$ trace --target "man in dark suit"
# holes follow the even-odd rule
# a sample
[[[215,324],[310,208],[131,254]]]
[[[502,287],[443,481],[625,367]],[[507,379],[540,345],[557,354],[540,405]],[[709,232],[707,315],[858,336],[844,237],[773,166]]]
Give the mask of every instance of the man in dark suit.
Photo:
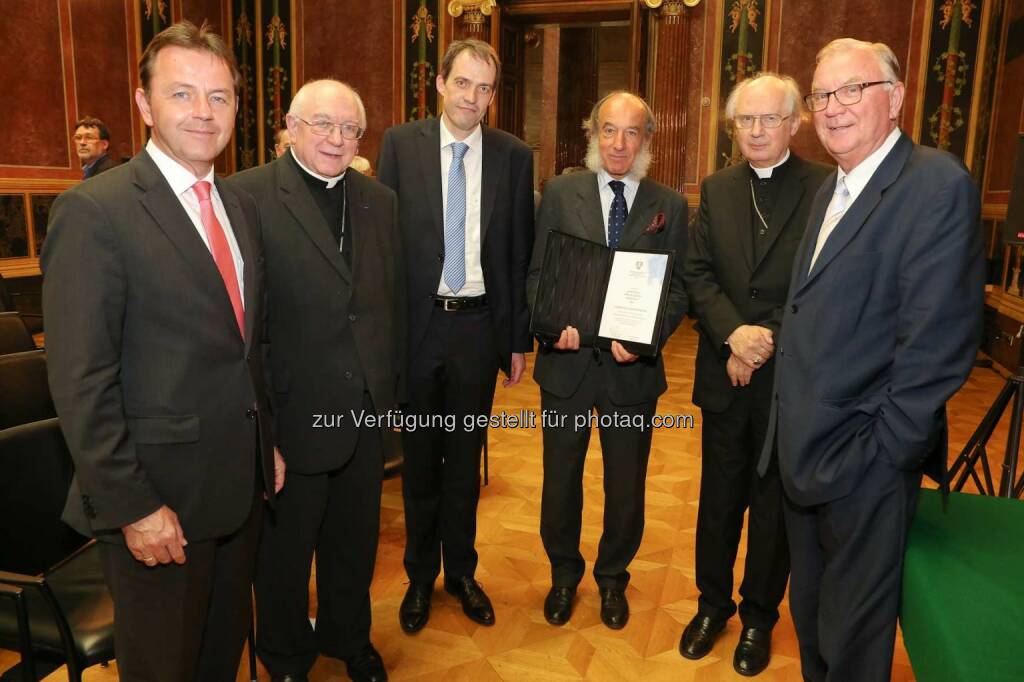
[[[896,127],[905,92],[893,51],[883,44],[839,38],[819,51],[808,103],[819,139],[840,166],[825,180],[812,205],[805,237],[797,253],[777,351],[774,400],[759,470],[764,474],[775,451],[787,501],[785,513],[791,556],[790,604],[799,641],[802,669],[805,680],[889,680],[900,597],[903,555],[923,470],[946,479],[946,400],[961,386],[973,365],[981,323],[984,278],[979,226],[979,196],[971,178],[958,160],[947,153],[916,145]]]
[[[277,160],[231,177],[230,183],[254,196],[259,209],[266,260],[269,360],[276,442],[289,463],[289,484],[264,523],[255,581],[258,618],[257,651],[274,680],[304,680],[319,653],[345,660],[353,680],[378,681],[388,678],[380,657],[370,641],[370,588],[377,552],[384,450],[391,447],[391,428],[372,419],[395,407],[398,376],[404,362],[406,305],[396,198],[390,189],[348,168],[367,124],[362,101],[350,86],[330,79],[308,82],[295,95],[286,119],[293,146]],[[315,629],[310,623],[308,584],[315,551],[318,606]]]
[[[117,163],[108,155],[110,136],[108,128],[100,119],[93,117],[84,117],[76,122],[73,140],[75,144],[75,150],[82,167],[83,179],[87,179],[112,168],[116,167]]]
[[[128,163],[65,193],[54,204],[42,260],[50,386],[76,471],[64,516],[77,530],[97,538],[115,609],[115,642],[119,674],[126,680],[234,680],[251,615],[249,589],[265,495],[272,499],[283,481],[283,463],[274,461],[261,361],[263,258],[255,204],[214,177],[213,160],[230,141],[240,79],[230,48],[215,34],[186,22],[158,33],[142,56],[136,103],[152,134],[146,149]]]
[[[724,107],[745,161],[703,179],[699,219],[692,233],[686,260],[686,284],[700,333],[694,379],[693,402],[702,409],[702,471],[696,538],[696,581],[700,594],[698,610],[681,637],[680,650],[685,658],[698,659],[710,652],[715,639],[738,608],[733,600],[733,572],[745,511],[749,508],[747,549],[739,610],[743,628],[734,656],[734,668],[743,675],[756,675],[769,664],[771,635],[788,579],[789,564],[783,517],[783,496],[776,466],[762,479],[754,473],[767,428],[774,371],[774,352],[796,248],[802,238],[811,201],[830,168],[803,160],[789,151],[790,140],[800,126],[802,111],[799,89],[793,79],[765,73],[735,85]]]
[[[659,395],[667,389],[662,356],[640,358],[613,340],[610,352],[580,348],[579,330],[569,325],[554,344],[539,349],[534,375],[541,388],[542,412],[565,419],[561,428],[549,421],[543,425],[544,473],[540,532],[552,567],[552,586],[543,608],[549,623],[563,625],[571,618],[574,595],[586,567],[579,548],[583,502],[582,477],[591,428],[576,428],[577,419],[588,420],[593,413],[643,420],[644,427],[618,425],[600,428],[605,486],[604,528],[594,569],[601,599],[601,617],[606,626],[617,630],[626,624],[629,613],[625,590],[629,580],[628,566],[640,546],[644,524],[645,479],[652,435],[651,424]],[[594,106],[587,125],[589,170],[550,179],[545,187],[537,221],[537,237],[528,279],[531,303],[536,292],[548,231],[555,229],[615,248],[673,250],[676,257],[658,347],[670,337],[688,310],[682,263],[686,249],[686,202],[680,194],[644,176],[651,160],[649,148],[655,129],[653,112],[641,98],[626,92],[612,92]]]
[[[444,101],[441,119],[419,121],[391,128],[383,135],[377,178],[398,193],[408,278],[409,332],[408,396],[410,416],[420,421],[404,433],[403,495],[407,538],[404,564],[411,583],[400,608],[400,624],[407,633],[417,632],[428,621],[433,585],[443,561],[446,591],[458,597],[467,616],[481,625],[494,624],[493,606],[475,578],[478,559],[475,545],[480,455],[486,430],[466,423],[466,419],[490,414],[497,371],[506,373],[505,387],[518,383],[525,366],[525,353],[532,350],[525,282],[533,238],[533,166],[531,150],[516,137],[480,124],[494,95],[500,69],[499,57],[486,42],[454,41],[443,58],[436,86]]]

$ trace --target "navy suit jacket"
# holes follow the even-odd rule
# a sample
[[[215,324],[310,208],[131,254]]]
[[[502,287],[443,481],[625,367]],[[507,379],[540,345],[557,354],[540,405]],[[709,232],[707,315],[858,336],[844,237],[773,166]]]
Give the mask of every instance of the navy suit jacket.
[[[979,224],[980,206],[977,188],[960,162],[950,154],[916,145],[903,134],[829,237],[810,273],[808,269],[822,221],[836,183],[836,174],[829,175],[816,195],[792,276],[776,360],[775,389],[768,434],[758,470],[763,474],[776,444],[783,484],[790,498],[804,507],[842,498],[853,489],[868,466],[878,457],[897,469],[946,477],[945,403],[965,381],[975,357],[982,321],[984,274]]]

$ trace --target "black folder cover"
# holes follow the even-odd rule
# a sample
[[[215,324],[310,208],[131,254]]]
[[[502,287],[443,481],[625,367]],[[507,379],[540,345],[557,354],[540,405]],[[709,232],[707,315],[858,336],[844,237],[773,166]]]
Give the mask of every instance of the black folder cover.
[[[556,342],[565,326],[573,326],[579,331],[581,347],[593,347],[609,349],[613,339],[600,336],[601,319],[615,251],[604,245],[553,229],[548,236],[531,318],[531,332],[543,341]],[[653,357],[657,355],[661,339],[661,330],[673,265],[674,253],[670,251],[618,249],[618,253],[664,254],[668,257],[653,336],[648,342],[620,341],[627,350],[636,354]]]

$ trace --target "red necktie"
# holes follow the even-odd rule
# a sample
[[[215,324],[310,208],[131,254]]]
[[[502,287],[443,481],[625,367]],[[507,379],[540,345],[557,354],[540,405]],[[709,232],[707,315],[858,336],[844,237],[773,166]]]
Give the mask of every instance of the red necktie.
[[[230,248],[223,229],[214,212],[210,192],[210,183],[206,181],[197,181],[192,188],[199,201],[201,218],[216,266],[222,278],[234,311],[239,330],[244,339],[244,312],[235,268]]]

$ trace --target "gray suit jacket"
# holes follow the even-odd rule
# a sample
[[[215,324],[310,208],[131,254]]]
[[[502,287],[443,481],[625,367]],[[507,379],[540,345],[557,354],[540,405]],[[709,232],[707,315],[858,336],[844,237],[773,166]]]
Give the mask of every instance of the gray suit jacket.
[[[241,526],[251,511],[261,463],[264,481],[273,481],[272,439],[265,396],[260,348],[263,280],[263,257],[253,201],[216,182],[244,261],[245,339],[240,335],[227,292],[209,250],[152,159],[144,151],[129,162],[66,191],[54,203],[41,259],[49,377],[53,398],[76,470],[64,518],[80,532],[120,542],[120,527],[148,515],[165,503],[175,512],[189,541],[226,536]]]
[[[678,193],[646,177],[641,181],[620,240],[620,248],[628,249],[674,250],[675,260],[661,332],[661,347],[675,330],[687,312],[688,302],[683,275],[683,265],[687,244],[687,215],[685,199]],[[532,306],[536,293],[548,232],[555,229],[602,244],[606,244],[606,233],[596,174],[586,171],[550,179],[545,186],[537,220],[535,244],[527,281],[528,298]],[[616,366],[611,384],[608,388],[611,400],[616,404],[628,405],[655,400],[667,388],[661,352],[654,358],[642,357],[632,363]],[[560,397],[568,397],[574,394],[594,356],[590,350],[562,351],[542,346],[538,351],[534,375],[541,388]]]

